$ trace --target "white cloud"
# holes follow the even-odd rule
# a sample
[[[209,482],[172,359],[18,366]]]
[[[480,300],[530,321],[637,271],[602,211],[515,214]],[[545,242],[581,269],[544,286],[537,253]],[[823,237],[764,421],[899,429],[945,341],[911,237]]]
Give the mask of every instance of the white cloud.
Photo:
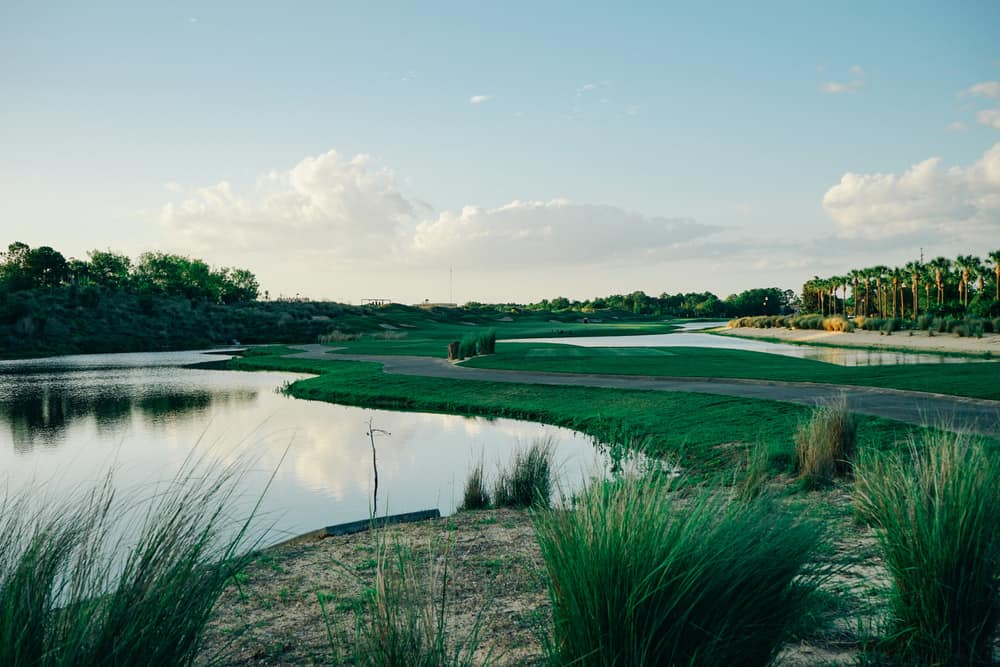
[[[969,239],[996,238],[1000,235],[1000,143],[996,143],[971,166],[942,168],[940,158],[931,158],[914,165],[902,174],[844,174],[840,182],[825,193],[822,203],[827,213],[837,224],[839,235],[846,238],[883,239],[906,236],[917,233]]]
[[[830,81],[823,83],[820,87],[821,91],[828,94],[838,94],[858,92],[865,84],[865,72],[860,66],[854,65],[848,70],[852,77],[849,81]]]
[[[469,98],[469,103],[474,105],[478,105],[484,103],[488,101],[492,98],[492,95],[487,95],[481,94],[479,95],[474,95]]]
[[[976,117],[979,122],[984,125],[998,129],[1000,129],[1000,107],[997,108],[978,111]]]
[[[243,248],[286,247],[297,244],[310,248],[326,248],[338,255],[356,252],[395,234],[398,227],[412,216],[415,206],[401,194],[392,171],[373,167],[370,156],[358,155],[351,159],[344,159],[333,150],[315,157],[308,157],[286,172],[273,171],[260,177],[254,187],[245,193],[237,192],[227,181],[195,190],[192,197],[164,205],[160,217],[163,224],[192,243],[201,246],[223,243]]]
[[[573,203],[565,200],[547,201],[515,201],[497,208],[467,206],[460,210],[443,212],[434,220],[423,221],[416,226],[412,246],[414,258],[461,257],[470,262],[481,262],[496,265],[515,265],[544,262],[592,262],[627,257],[654,262],[698,239],[713,233],[719,229],[687,219],[647,216],[612,206]]]
[[[949,132],[961,132],[967,129],[965,124],[959,121],[955,121],[946,126],[945,130]]]
[[[991,81],[989,82],[981,82],[974,85],[963,92],[968,95],[996,98],[1000,98],[1000,81]]]
[[[597,89],[599,84],[593,83],[587,83],[578,88],[576,92],[578,96],[579,96]]]
[[[495,208],[467,206],[459,210],[435,212],[417,198],[402,193],[392,171],[375,166],[367,155],[347,159],[333,151],[314,157],[308,157],[287,171],[264,174],[245,192],[227,182],[192,190],[190,195],[161,207],[160,220],[170,235],[193,249],[224,247],[246,251],[303,250],[311,254],[365,262],[375,257],[403,266],[431,266],[442,260],[480,263],[485,269],[522,265],[527,262],[597,262],[627,258],[651,262],[661,261],[667,254],[681,255],[690,244],[719,230],[689,219],[649,216],[612,206],[574,203],[565,200],[514,202]]]

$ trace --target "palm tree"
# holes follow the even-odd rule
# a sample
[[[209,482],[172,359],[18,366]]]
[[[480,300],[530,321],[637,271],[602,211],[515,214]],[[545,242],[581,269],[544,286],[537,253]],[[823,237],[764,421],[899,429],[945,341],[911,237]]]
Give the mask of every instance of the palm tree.
[[[883,288],[883,281],[886,277],[889,270],[887,266],[881,265],[873,267],[874,275],[876,282],[876,292],[879,314],[881,318],[885,318],[886,308],[886,300]]]
[[[918,287],[919,279],[922,267],[919,261],[911,261],[906,266],[906,270],[911,273],[912,296],[913,300],[912,311],[913,319],[917,321],[919,313],[919,294]]]
[[[937,257],[928,264],[934,270],[935,278],[935,282],[937,289],[937,304],[944,304],[945,290],[944,276],[950,273],[952,261],[944,257]]]
[[[956,267],[961,271],[962,300],[963,304],[967,309],[968,303],[970,277],[975,273],[977,265],[981,264],[981,260],[974,256],[968,255],[959,255],[956,260]]]
[[[935,269],[931,266],[924,264],[921,271],[922,275],[921,278],[924,284],[925,298],[925,308],[930,309],[931,305],[931,290],[935,283]]]
[[[853,269],[848,274],[851,281],[852,289],[853,311],[853,315],[856,319],[858,315],[858,308],[859,300],[858,289],[859,281],[862,277],[862,271],[857,269]]]
[[[992,262],[992,269],[995,276],[995,300],[1000,302],[1000,249],[998,249],[989,253],[988,257]]]

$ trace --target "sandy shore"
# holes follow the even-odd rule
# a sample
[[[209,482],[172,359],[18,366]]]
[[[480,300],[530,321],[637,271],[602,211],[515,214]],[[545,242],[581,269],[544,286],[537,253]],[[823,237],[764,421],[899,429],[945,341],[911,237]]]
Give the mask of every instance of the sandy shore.
[[[993,356],[1000,358],[1000,334],[983,334],[982,338],[968,337],[959,337],[953,334],[935,333],[932,337],[925,331],[899,331],[887,336],[878,332],[857,330],[851,333],[777,328],[761,328],[739,327],[717,330],[713,333],[750,338],[765,338],[779,340],[783,342],[814,344],[843,347],[884,348],[910,350],[917,352],[953,353],[968,354],[984,354],[988,352]]]

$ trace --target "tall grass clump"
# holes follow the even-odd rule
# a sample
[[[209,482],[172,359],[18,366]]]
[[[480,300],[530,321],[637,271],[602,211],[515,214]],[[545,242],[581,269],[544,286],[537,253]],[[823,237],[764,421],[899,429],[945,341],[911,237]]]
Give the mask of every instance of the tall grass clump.
[[[494,487],[493,500],[498,507],[548,507],[551,501],[554,471],[554,444],[551,438],[535,439],[528,448],[516,451],[512,462],[509,467],[500,469]]]
[[[463,359],[476,356],[477,350],[477,337],[472,335],[466,335],[460,340],[458,350],[458,358]]]
[[[911,443],[909,454],[874,453],[863,456],[856,469],[856,505],[861,516],[877,527],[886,565],[892,578],[892,633],[885,644],[908,664],[949,665],[992,665],[992,652],[1000,618],[1000,465],[1000,459],[981,441],[969,436],[943,432],[925,432],[921,440]]]
[[[767,665],[773,660],[789,628],[811,605],[810,595],[820,580],[807,566],[820,539],[819,528],[775,509],[769,501],[733,502],[726,494],[706,492],[678,500],[663,476],[598,483],[589,488],[570,511],[555,510],[536,514],[533,521],[548,573],[553,626],[545,648],[549,664],[590,666],[701,665]]]
[[[374,581],[367,590],[356,621],[353,664],[362,667],[459,667],[490,664],[492,656],[476,657],[480,642],[481,615],[477,617],[468,633],[460,639],[453,637],[448,628],[449,592],[448,552],[437,558],[432,552],[427,555],[427,572],[420,567],[421,558],[413,549],[401,543],[391,543],[382,531],[375,531],[376,565]],[[323,601],[319,597],[324,617],[329,621]]]
[[[491,329],[484,333],[480,333],[477,337],[476,344],[477,353],[481,355],[495,354],[496,334],[495,330]]]
[[[479,462],[474,466],[466,481],[463,494],[463,501],[460,509],[469,510],[484,509],[489,507],[491,503],[490,495],[485,483],[484,472],[484,462],[481,457]]]
[[[39,503],[25,496],[0,500],[0,664],[7,666],[192,664],[201,647],[207,622],[218,597],[232,577],[250,562],[246,524],[232,524],[227,517],[240,476],[232,467],[217,475],[198,474],[194,466],[186,466],[167,487],[157,489],[152,499],[143,503],[118,501],[110,479],[91,493],[60,505],[31,510]]]
[[[834,478],[849,475],[856,447],[857,431],[857,420],[848,409],[846,400],[843,396],[825,405],[818,406],[807,420],[800,423],[794,435],[796,450],[796,469],[800,478],[811,488],[830,483]]]
[[[838,316],[828,317],[823,320],[822,325],[823,329],[827,331],[838,332],[853,332],[855,328],[855,324],[842,316]]]

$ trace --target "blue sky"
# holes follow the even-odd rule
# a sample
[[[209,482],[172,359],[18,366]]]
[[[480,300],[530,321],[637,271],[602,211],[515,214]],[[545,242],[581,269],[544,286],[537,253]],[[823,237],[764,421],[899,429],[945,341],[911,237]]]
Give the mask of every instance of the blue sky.
[[[448,298],[448,267],[454,267],[456,300],[523,300],[554,296],[587,297],[619,290],[734,292],[765,284],[798,289],[804,279],[869,264],[904,262],[924,248],[927,255],[980,254],[1000,244],[1000,3],[731,3],[707,7],[662,2],[624,7],[578,3],[161,3],[7,3],[0,10],[0,214],[6,239],[53,246],[78,257],[97,247],[135,254],[153,248],[253,269],[269,292],[353,301],[375,296],[407,301]]]

